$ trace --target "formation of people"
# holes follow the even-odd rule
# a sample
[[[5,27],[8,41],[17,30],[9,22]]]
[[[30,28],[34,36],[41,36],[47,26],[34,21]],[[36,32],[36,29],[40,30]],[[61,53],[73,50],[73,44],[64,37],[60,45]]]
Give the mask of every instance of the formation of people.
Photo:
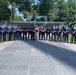
[[[35,25],[32,27],[21,27],[17,25],[13,24],[12,26],[11,24],[5,25],[4,23],[0,25],[0,42],[11,41],[12,41],[16,40],[14,41],[19,40],[46,40],[60,42],[67,42],[68,44],[69,40],[68,41],[69,37],[68,37],[70,33],[72,36],[72,37],[70,41],[71,42],[76,43],[76,24],[74,25],[72,26],[74,27],[69,27],[67,24],[63,25],[58,24],[50,26],[46,26],[46,27],[43,25]]]

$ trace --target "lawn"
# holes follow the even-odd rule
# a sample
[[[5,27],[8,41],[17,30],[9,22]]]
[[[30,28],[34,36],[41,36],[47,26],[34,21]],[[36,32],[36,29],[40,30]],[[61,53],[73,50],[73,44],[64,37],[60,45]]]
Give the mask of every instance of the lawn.
[[[72,34],[67,35],[69,36],[68,39],[69,42],[72,42]]]
[[[70,42],[74,42],[75,45],[76,43],[75,42],[71,40],[73,39],[72,34],[67,35],[69,36],[68,39],[69,43]]]
[[[1,41],[0,44],[2,43]]]

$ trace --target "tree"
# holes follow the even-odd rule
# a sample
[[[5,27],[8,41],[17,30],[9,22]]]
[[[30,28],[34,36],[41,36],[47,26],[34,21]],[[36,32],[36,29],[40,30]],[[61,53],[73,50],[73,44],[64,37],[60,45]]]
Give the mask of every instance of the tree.
[[[69,10],[68,9],[69,14],[68,19],[71,23],[72,22],[76,21],[76,0],[68,0],[68,2],[67,2]]]
[[[9,0],[9,3],[12,5],[17,7],[20,13],[21,12],[23,14],[24,18],[28,16],[27,12],[28,13],[31,13],[31,5],[33,1],[34,0]]]
[[[39,6],[39,10],[38,11],[39,15],[43,15],[43,16],[47,15],[50,10],[50,4],[51,0],[46,0],[48,1],[44,0],[38,0],[40,1]]]
[[[39,0],[39,3],[37,5],[37,9],[36,7],[38,14],[38,15],[43,16],[47,16],[47,20],[50,21],[54,21],[56,17],[57,12],[56,9],[55,5],[53,4],[55,3],[54,0],[46,0],[48,1],[44,0]]]
[[[59,1],[55,2],[57,13],[57,18],[56,16],[55,21],[67,21],[67,17],[69,16],[68,13],[68,7],[67,2],[64,1],[66,0],[57,0]]]
[[[15,15],[15,16],[14,20],[17,21],[23,21],[23,18],[21,16]]]
[[[8,7],[8,1],[6,0],[7,1],[3,0],[0,0],[0,20],[9,20],[10,18],[11,12],[9,8]]]
[[[22,17],[15,14],[14,16],[14,20],[17,21],[23,21],[23,18]],[[10,17],[10,22],[12,19],[12,17]]]
[[[50,9],[47,15],[48,19],[48,21],[56,21],[54,20],[58,17],[57,14],[58,10],[57,12],[57,8],[54,1],[51,1],[50,4]]]
[[[0,19],[9,19],[10,14],[12,17],[12,21],[14,19],[15,11],[13,14],[13,12],[15,9],[16,8],[17,8],[18,8],[21,13],[22,13],[24,18],[27,18],[27,16],[32,16],[32,19],[30,19],[34,21],[35,20],[35,16],[47,16],[47,20],[50,21],[69,21],[67,22],[72,21],[76,21],[76,1],[74,0],[67,0],[67,2],[64,0],[37,0],[37,2],[34,1],[36,0],[12,0],[4,1],[6,0],[0,0],[0,16],[1,18]],[[14,9],[8,9],[8,1],[9,1],[9,6],[10,4],[14,7],[16,7]]]

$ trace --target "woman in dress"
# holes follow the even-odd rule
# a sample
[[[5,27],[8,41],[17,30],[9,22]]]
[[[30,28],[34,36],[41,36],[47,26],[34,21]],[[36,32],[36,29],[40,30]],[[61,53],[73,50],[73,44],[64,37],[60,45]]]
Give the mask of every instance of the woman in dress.
[[[35,35],[37,41],[39,38],[39,27],[37,26],[35,26]]]

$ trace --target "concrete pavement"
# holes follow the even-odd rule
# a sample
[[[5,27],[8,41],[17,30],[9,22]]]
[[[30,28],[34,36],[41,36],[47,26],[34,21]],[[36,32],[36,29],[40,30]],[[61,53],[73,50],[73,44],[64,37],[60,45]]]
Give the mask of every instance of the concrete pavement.
[[[76,44],[70,43],[62,43],[67,46],[75,51],[76,51]]]
[[[0,44],[0,51],[4,49],[6,47],[13,43],[14,43],[14,41],[10,42],[12,41],[6,42],[8,41],[1,43]]]
[[[7,45],[5,42],[6,46],[4,45],[4,48],[2,48],[1,47],[3,47],[3,44],[2,46],[0,45],[0,71],[0,75],[76,75],[76,52],[75,47],[76,46],[70,44],[70,46],[69,48],[69,44],[55,42],[43,41],[17,41],[13,42],[9,42]],[[74,50],[72,47],[71,49],[72,45],[74,48]]]

